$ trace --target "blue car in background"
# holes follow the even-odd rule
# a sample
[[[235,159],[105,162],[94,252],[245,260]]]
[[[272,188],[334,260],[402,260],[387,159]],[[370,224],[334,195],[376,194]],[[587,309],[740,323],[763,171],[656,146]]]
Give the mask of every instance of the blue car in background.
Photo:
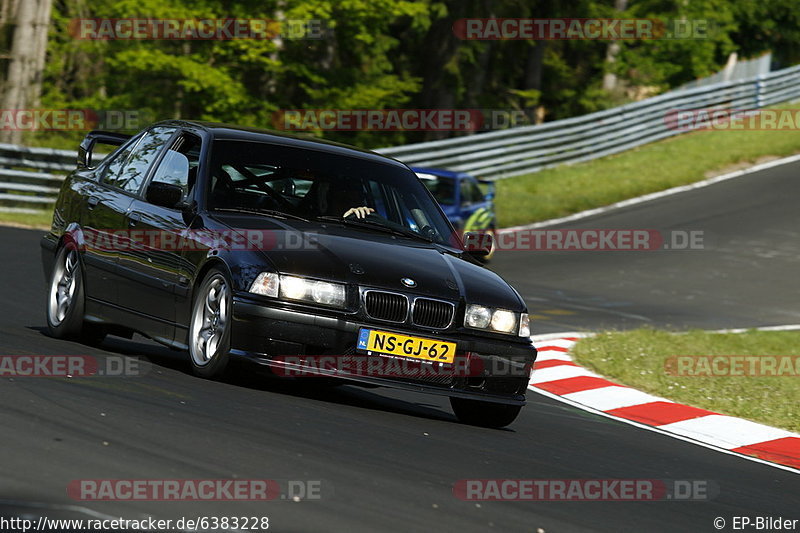
[[[442,208],[446,216],[460,233],[476,231],[491,233],[493,238],[496,227],[496,218],[493,205],[494,191],[494,182],[486,180],[480,180],[467,173],[438,169],[418,167],[411,168],[431,192]],[[482,258],[484,262],[488,261],[494,253],[494,245],[489,254]]]

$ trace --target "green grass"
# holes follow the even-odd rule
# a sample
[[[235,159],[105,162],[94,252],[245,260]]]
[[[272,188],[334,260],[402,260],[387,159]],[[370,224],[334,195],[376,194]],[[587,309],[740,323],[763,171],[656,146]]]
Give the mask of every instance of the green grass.
[[[766,156],[786,156],[800,152],[800,135],[795,131],[701,131],[680,135],[615,155],[575,165],[564,165],[532,174],[501,180],[497,184],[496,209],[500,228],[564,216],[584,210],[611,204],[622,200],[704,179],[711,173],[718,173],[735,165],[753,163]],[[776,108],[795,108],[798,104],[787,104]]]
[[[36,213],[30,214],[26,213],[6,212],[0,211],[0,225],[8,225],[28,227],[46,230],[50,228],[52,219],[52,210],[43,210]]]
[[[682,334],[646,329],[624,332],[609,332],[579,341],[572,352],[580,364],[619,383],[682,403],[795,431],[800,431],[800,370],[794,366],[795,374],[776,377],[725,376],[707,377],[671,375],[666,366],[669,357],[691,355],[800,355],[800,331],[765,332],[752,330],[745,333],[721,334],[695,330]]]

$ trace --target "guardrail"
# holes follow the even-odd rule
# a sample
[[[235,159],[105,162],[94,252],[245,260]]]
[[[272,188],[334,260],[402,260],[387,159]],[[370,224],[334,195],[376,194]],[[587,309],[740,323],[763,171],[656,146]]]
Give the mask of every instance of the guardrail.
[[[0,196],[0,211],[33,212],[49,207],[54,201],[66,173],[76,167],[77,152],[73,151],[0,144]]]
[[[469,172],[483,179],[498,179],[530,173],[561,164],[585,161],[624,151],[648,143],[678,134],[683,131],[668,127],[667,116],[670,111],[713,108],[755,109],[800,98],[800,65],[756,77],[670,92],[637,102],[581,116],[546,123],[423,143],[377,149],[380,153],[399,159],[410,165],[437,167]],[[29,212],[48,207],[54,200],[65,173],[75,167],[76,153],[71,151],[0,144],[0,211]]]
[[[530,126],[519,127],[455,138],[380,149],[376,151],[415,166],[443,167],[452,170],[469,172],[483,179],[497,179],[531,173],[561,164],[585,161],[624,151],[629,149],[683,132],[667,126],[667,115],[670,111],[712,108],[755,109],[800,98],[800,65],[746,79],[719,83],[696,88],[670,92],[641,101],[581,116]]]

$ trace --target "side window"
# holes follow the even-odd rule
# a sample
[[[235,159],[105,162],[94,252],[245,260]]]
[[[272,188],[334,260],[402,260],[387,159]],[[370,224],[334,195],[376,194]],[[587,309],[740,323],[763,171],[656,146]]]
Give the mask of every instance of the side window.
[[[454,179],[443,177],[432,177],[421,180],[423,183],[433,195],[437,202],[442,205],[453,205],[455,198]]]
[[[475,182],[469,181],[472,192],[471,193],[473,202],[481,202],[485,200],[485,197],[479,186]]]
[[[195,185],[200,161],[201,140],[198,136],[188,133],[183,133],[176,140],[164,156],[153,174],[152,183],[161,182],[181,186],[185,198]],[[186,170],[188,162],[188,173]]]
[[[386,193],[384,187],[376,181],[369,181],[368,184],[370,194],[373,203],[373,207],[379,215],[385,218],[389,218],[388,209],[385,200],[385,195]]]
[[[149,169],[163,145],[172,135],[175,130],[171,127],[156,127],[145,133],[138,142],[122,151],[108,166],[102,178],[103,183],[134,193],[138,191]]]
[[[467,180],[461,180],[459,187],[460,188],[461,204],[463,206],[467,206],[475,202],[476,198],[473,198],[473,190],[471,186],[472,184]]]
[[[101,181],[108,184],[121,170],[125,162],[129,157],[132,151],[141,139],[141,135],[140,135],[133,138],[127,143],[123,145],[116,151],[110,154],[104,158],[103,163],[107,166],[102,170]],[[106,165],[106,157],[108,161]]]

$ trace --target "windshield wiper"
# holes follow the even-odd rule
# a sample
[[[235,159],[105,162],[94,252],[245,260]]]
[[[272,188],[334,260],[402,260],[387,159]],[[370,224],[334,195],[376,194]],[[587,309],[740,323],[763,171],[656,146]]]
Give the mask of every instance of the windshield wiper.
[[[215,211],[238,212],[242,212],[262,215],[277,218],[291,219],[298,220],[305,222],[310,222],[309,220],[303,217],[281,211],[267,209],[263,209],[243,207],[224,207],[222,208],[214,208]]]
[[[411,230],[402,229],[370,221],[358,219],[329,216],[319,216],[314,219],[319,220],[342,223],[364,228],[378,230],[383,232],[415,239],[430,243],[435,241]]]

